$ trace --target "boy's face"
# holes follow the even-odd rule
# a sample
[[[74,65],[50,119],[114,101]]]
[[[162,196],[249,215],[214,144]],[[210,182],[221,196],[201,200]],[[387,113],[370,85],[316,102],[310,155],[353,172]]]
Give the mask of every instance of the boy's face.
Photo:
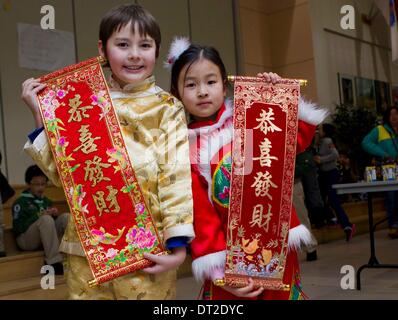
[[[28,185],[31,192],[34,196],[41,198],[43,197],[45,189],[47,185],[47,178],[43,176],[35,176],[37,177],[33,177],[29,185]]]
[[[156,44],[153,38],[147,35],[145,36],[141,36],[136,25],[133,33],[131,29],[131,22],[117,31],[116,30],[108,40],[105,49],[101,41],[99,41],[99,51],[100,55],[107,57],[109,63],[115,80],[117,81],[122,88],[128,84],[137,84],[152,75],[156,60]]]
[[[219,68],[216,64],[206,59],[201,59],[190,65],[192,66],[187,65],[180,71],[178,82],[178,91],[185,108],[197,121],[208,120],[214,120],[225,99],[226,91]],[[189,69],[187,73],[188,66]]]

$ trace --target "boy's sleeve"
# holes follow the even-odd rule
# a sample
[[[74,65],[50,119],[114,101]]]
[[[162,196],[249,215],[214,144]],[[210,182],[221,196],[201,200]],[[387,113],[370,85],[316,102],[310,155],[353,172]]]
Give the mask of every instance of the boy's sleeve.
[[[191,253],[193,261],[192,266],[193,274],[197,280],[201,282],[206,279],[222,278],[226,259],[226,242],[221,218],[210,201],[208,197],[207,189],[205,185],[207,183],[202,181],[199,175],[193,169],[192,176],[192,181],[194,208],[194,222],[195,238],[191,244]]]
[[[188,132],[184,110],[182,104],[178,102],[178,104],[168,106],[163,115],[160,125],[161,134],[157,140],[156,145],[158,161],[160,171],[158,175],[158,193],[160,204],[160,208],[163,219],[163,234],[165,243],[169,238],[178,237],[189,237],[189,242],[194,238],[193,223],[193,207],[192,194],[191,175],[189,155],[189,149]]]
[[[33,142],[27,141],[24,147],[24,149],[28,154],[46,175],[56,186],[60,187],[61,183],[59,177],[56,166],[45,131],[41,131],[41,133],[35,138]]]

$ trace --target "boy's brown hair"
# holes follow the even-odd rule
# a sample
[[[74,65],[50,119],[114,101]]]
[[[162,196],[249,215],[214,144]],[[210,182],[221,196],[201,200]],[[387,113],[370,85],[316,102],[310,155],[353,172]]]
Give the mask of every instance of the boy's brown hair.
[[[156,57],[158,59],[161,41],[161,35],[159,26],[154,17],[147,10],[140,6],[135,4],[131,4],[129,5],[122,5],[112,9],[106,13],[102,19],[100,25],[99,36],[106,54],[106,45],[108,40],[114,32],[119,30],[130,22],[131,22],[132,31],[134,34],[136,24],[141,37],[148,35],[155,40],[156,48]]]

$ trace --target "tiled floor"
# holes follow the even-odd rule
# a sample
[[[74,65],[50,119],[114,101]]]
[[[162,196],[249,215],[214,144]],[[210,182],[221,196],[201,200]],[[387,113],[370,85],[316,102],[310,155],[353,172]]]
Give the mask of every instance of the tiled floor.
[[[305,252],[300,255],[302,274],[302,281],[305,293],[312,299],[317,300],[322,300],[377,299],[383,300],[394,299],[398,299],[398,269],[385,268],[375,269],[364,269],[361,274],[361,280],[362,290],[351,289],[343,290],[341,287],[341,280],[346,275],[339,272],[344,265],[349,265],[354,267],[355,271],[362,265],[368,262],[370,255],[369,235],[365,234],[353,238],[351,242],[347,243],[343,240],[320,245],[317,250],[318,252],[318,260],[311,262],[305,261]],[[398,240],[392,240],[387,237],[387,230],[382,230],[375,233],[376,252],[376,256],[379,262],[383,264],[398,264]],[[200,288],[191,277],[178,280],[177,295],[177,299],[196,299]]]

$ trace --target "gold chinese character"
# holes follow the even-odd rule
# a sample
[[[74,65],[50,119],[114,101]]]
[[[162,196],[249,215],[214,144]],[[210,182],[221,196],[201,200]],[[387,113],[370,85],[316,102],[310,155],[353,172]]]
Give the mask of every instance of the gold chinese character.
[[[110,178],[106,177],[104,177],[103,173],[102,168],[106,168],[110,167],[110,164],[102,163],[102,158],[95,156],[93,160],[89,160],[85,161],[86,165],[85,170],[85,175],[84,180],[87,181],[87,179],[91,182],[92,182],[91,186],[93,187],[98,183],[104,180],[106,181],[110,181]]]
[[[278,158],[274,156],[271,156],[270,153],[272,146],[272,145],[269,139],[267,138],[265,138],[263,142],[260,145],[260,150],[261,154],[260,157],[253,158],[253,160],[260,160],[260,164],[262,167],[267,166],[267,167],[271,167],[271,160],[278,160]]]
[[[255,178],[255,182],[250,186],[255,188],[255,193],[257,197],[261,196],[262,197],[267,196],[272,201],[272,197],[269,193],[269,189],[270,187],[277,188],[277,185],[275,184],[271,181],[272,177],[272,175],[268,172],[264,173],[260,172],[258,172],[256,177]]]
[[[268,132],[268,131],[272,132],[277,131],[283,131],[275,125],[272,121],[275,120],[273,111],[270,107],[267,113],[263,108],[259,118],[256,119],[259,124],[258,126],[253,129],[259,129],[265,134],[269,133]]]
[[[74,152],[79,151],[77,150],[82,149],[81,151],[86,154],[90,153],[91,152],[97,151],[97,145],[93,142],[101,138],[99,137],[92,138],[92,134],[88,129],[89,125],[82,125],[78,132],[80,132],[80,136],[79,140],[81,143],[81,145],[74,149]]]
[[[268,206],[268,213],[265,215],[263,215],[263,205],[259,204],[257,204],[253,209],[252,215],[252,219],[250,223],[250,227],[252,227],[256,225],[261,228],[264,228],[266,232],[268,232],[269,226],[270,221],[272,216],[273,215],[271,211],[272,207],[269,203]]]
[[[99,212],[99,216],[102,216],[102,213],[105,209],[105,212],[109,212],[109,210],[107,208],[104,198],[104,192],[102,191],[98,191],[94,194],[93,195],[93,199],[95,203],[96,207]]]
[[[93,106],[85,106],[81,107],[79,106],[83,103],[80,101],[81,96],[77,93],[74,98],[69,100],[70,111],[69,109],[68,113],[72,114],[71,115],[68,121],[69,122],[75,121],[77,122],[81,122],[82,118],[89,118],[89,115],[86,114],[85,111],[93,108]]]
[[[102,191],[98,191],[94,194],[93,195],[93,199],[100,216],[102,216],[103,211],[107,213],[112,212],[116,212],[116,213],[120,212],[120,207],[117,201],[116,194],[117,196],[118,191],[119,190],[115,189],[111,186],[106,186],[109,191],[107,196],[105,200],[104,197],[105,193]],[[109,210],[112,208],[113,206],[113,210]],[[108,206],[106,202],[110,203],[108,204]]]
[[[113,212],[120,212],[120,207],[117,201],[116,194],[117,196],[118,191],[119,190],[115,189],[111,186],[107,186],[107,188],[109,191],[106,201],[110,202],[109,206],[108,207],[110,210],[113,206]]]

